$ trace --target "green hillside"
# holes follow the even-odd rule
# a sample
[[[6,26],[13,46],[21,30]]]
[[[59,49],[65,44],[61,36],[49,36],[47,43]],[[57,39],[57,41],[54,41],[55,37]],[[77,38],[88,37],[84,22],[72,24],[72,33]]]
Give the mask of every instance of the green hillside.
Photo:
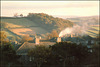
[[[39,25],[42,25],[40,26],[50,31],[54,30],[52,29],[57,29],[55,30],[60,31],[66,28],[67,27],[72,27],[73,25],[73,23],[71,21],[60,18],[56,18],[58,17],[54,18],[54,17],[47,14],[41,13],[29,13],[26,18],[34,22],[35,22]]]
[[[24,18],[14,18],[16,19],[13,18],[9,19],[11,18],[7,19],[1,19],[1,22],[6,22],[10,24],[10,23],[13,24],[25,27],[33,26],[37,26],[37,24],[31,21]]]
[[[2,30],[5,31],[9,34],[8,36],[13,34],[15,36],[13,33],[17,34],[17,35],[20,35],[16,33],[18,31],[18,33],[21,32],[21,33],[26,34],[29,32],[29,30],[32,30],[30,34],[33,34],[36,33],[36,34],[44,34],[48,32],[47,30],[36,24],[36,23],[32,22],[24,18],[18,18],[18,19],[3,19],[1,21],[2,24],[4,24],[4,28],[2,27]],[[21,31],[18,31],[18,30],[21,30]],[[14,32],[11,34],[11,32]],[[27,31],[26,29],[28,29]],[[5,29],[5,28],[7,28]],[[23,29],[23,30],[22,30]],[[9,31],[8,31],[9,30]],[[26,30],[26,31],[25,31]]]
[[[88,35],[94,38],[95,38],[100,35],[100,28],[99,30],[100,26],[99,25],[97,26],[91,26],[91,30],[90,28],[87,32]]]
[[[73,23],[68,20],[66,20],[59,18],[55,18],[52,16],[50,16],[46,14],[42,13],[37,13],[39,14],[35,13],[36,14],[32,13],[30,14],[26,17],[15,17],[17,18],[11,17],[2,17],[1,20],[1,30],[3,31],[7,31],[5,32],[9,35],[7,36],[12,36],[10,35],[15,36],[21,36],[26,34],[30,35],[34,34],[38,34],[39,35],[49,33],[53,30],[55,29],[58,33],[59,32],[63,29],[67,27],[72,27],[73,25]]]

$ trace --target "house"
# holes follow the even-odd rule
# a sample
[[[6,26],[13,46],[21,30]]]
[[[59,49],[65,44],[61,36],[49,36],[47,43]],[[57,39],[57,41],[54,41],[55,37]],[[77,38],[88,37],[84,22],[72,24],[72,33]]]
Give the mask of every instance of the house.
[[[38,38],[34,38],[36,39],[32,41],[35,41],[32,43],[28,42],[24,42],[16,51],[17,55],[20,55],[21,56],[19,60],[21,63],[22,61],[22,63],[27,65],[30,61],[30,57],[27,55],[28,51],[34,48],[35,48],[36,45],[46,45],[44,46],[49,47],[49,45],[53,45],[57,42],[51,42],[47,41],[45,42],[41,42]],[[60,39],[59,40],[60,42]]]

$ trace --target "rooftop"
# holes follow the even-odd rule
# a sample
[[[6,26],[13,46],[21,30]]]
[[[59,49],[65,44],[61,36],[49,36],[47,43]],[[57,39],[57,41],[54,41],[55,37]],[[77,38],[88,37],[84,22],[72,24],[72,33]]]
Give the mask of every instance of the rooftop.
[[[48,47],[50,46],[48,45],[54,45],[56,43],[54,42],[41,42],[38,44],[26,42],[25,42],[16,50],[18,51],[16,51],[18,55],[27,55],[28,51],[35,47],[37,45],[44,45]]]

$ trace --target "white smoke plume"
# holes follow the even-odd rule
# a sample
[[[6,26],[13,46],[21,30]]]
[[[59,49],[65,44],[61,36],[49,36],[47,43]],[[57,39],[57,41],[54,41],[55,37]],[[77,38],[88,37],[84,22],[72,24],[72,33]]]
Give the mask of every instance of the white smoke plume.
[[[59,37],[62,37],[67,34],[71,34],[72,32],[72,28],[67,28],[63,30],[62,30],[59,35]]]
[[[79,25],[74,25],[74,26],[70,28],[66,28],[60,32],[59,37],[62,37],[67,34],[73,34],[86,35],[86,32],[89,28],[89,26],[86,22],[85,24]]]

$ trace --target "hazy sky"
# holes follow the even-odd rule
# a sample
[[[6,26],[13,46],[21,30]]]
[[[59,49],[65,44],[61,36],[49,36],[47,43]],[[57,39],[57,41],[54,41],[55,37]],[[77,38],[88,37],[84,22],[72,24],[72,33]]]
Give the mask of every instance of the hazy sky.
[[[16,13],[21,14],[21,13],[25,16],[29,13],[45,13],[51,15],[55,15],[70,16],[88,16],[99,15],[99,1],[2,1],[1,4],[1,16],[12,16]]]

